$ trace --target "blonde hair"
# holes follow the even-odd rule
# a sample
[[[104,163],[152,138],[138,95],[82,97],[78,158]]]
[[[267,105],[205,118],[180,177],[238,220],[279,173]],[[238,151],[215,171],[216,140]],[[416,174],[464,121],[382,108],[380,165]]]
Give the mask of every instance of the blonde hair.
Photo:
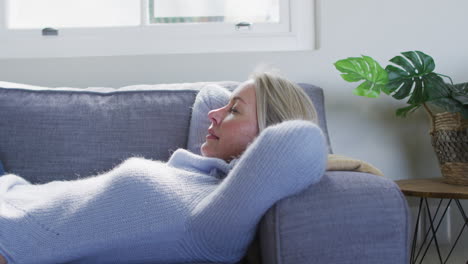
[[[255,87],[256,96],[257,114],[259,132],[260,132],[269,126],[289,120],[307,120],[316,123],[318,122],[316,110],[311,100],[301,87],[282,77],[277,74],[269,72],[253,73],[250,78],[252,79]]]

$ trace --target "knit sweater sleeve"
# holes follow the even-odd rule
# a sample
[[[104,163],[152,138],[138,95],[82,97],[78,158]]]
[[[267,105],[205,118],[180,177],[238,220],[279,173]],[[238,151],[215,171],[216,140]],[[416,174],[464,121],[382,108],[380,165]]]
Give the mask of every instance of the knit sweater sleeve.
[[[310,185],[319,181],[324,172],[326,164],[326,144],[321,130],[315,125],[306,121],[288,121],[270,127],[263,131],[259,137],[250,145],[234,167],[219,186],[195,208],[193,222],[195,226],[194,230],[210,230],[209,236],[207,232],[199,232],[197,242],[209,244],[212,251],[206,252],[208,259],[225,259],[231,257],[234,262],[236,257],[243,255],[255,232],[256,225],[266,211],[278,201],[286,197],[300,192]],[[238,231],[235,232],[225,232],[230,229]],[[218,252],[222,252],[223,256],[217,256]]]

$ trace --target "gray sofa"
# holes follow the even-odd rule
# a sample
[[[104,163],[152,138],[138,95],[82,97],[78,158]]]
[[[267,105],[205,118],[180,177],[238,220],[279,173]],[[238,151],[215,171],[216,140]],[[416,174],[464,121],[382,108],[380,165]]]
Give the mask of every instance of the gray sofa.
[[[141,156],[152,159],[167,160],[173,151],[179,148],[186,148],[191,114],[191,107],[199,90],[210,83],[193,83],[128,86],[116,89],[110,88],[43,88],[0,82],[0,160],[4,162],[5,170],[19,175],[34,183],[41,183],[57,180],[73,179],[94,175],[112,168],[130,156]],[[241,263],[287,264],[324,263],[408,263],[409,220],[408,207],[405,199],[397,187],[391,180],[366,173],[336,171],[326,173],[320,182],[301,193],[278,202],[266,213],[259,224],[257,235]],[[320,88],[307,84],[300,84],[313,100],[320,117],[320,126],[328,137],[323,100],[323,92]],[[217,82],[229,89],[235,89],[237,82]]]

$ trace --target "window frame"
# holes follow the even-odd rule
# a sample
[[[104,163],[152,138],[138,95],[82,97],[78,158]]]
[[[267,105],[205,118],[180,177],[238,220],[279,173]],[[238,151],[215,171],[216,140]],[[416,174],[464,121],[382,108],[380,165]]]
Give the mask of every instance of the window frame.
[[[236,30],[234,24],[220,23],[211,23],[189,24],[182,23],[172,24],[148,24],[148,0],[140,0],[145,7],[142,11],[142,23],[138,26],[85,28],[59,28],[59,36],[42,36],[41,29],[7,29],[7,1],[0,1],[0,14],[5,14],[4,19],[0,19],[0,58],[44,58],[131,55],[162,54],[181,54],[231,52],[274,51],[309,50],[315,49],[315,0],[281,0],[281,20],[279,24],[271,24],[265,23],[253,24],[250,29],[244,28]]]

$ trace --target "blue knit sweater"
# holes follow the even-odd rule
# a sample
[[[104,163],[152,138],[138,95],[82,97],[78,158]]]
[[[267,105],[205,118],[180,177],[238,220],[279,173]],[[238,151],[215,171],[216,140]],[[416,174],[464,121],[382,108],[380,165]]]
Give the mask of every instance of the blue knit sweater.
[[[231,164],[219,159],[199,156],[182,149],[176,150],[167,163],[139,158],[130,158],[109,172],[89,178],[72,181],[56,181],[41,185],[32,185],[21,177],[11,174],[0,177],[0,252],[10,264],[19,263],[171,263],[220,262],[231,263],[239,261],[244,255],[255,233],[256,226],[264,213],[279,200],[297,193],[319,180],[324,172],[326,161],[326,148],[323,136],[318,127],[306,121],[288,121],[266,129],[248,148],[240,158]]]

